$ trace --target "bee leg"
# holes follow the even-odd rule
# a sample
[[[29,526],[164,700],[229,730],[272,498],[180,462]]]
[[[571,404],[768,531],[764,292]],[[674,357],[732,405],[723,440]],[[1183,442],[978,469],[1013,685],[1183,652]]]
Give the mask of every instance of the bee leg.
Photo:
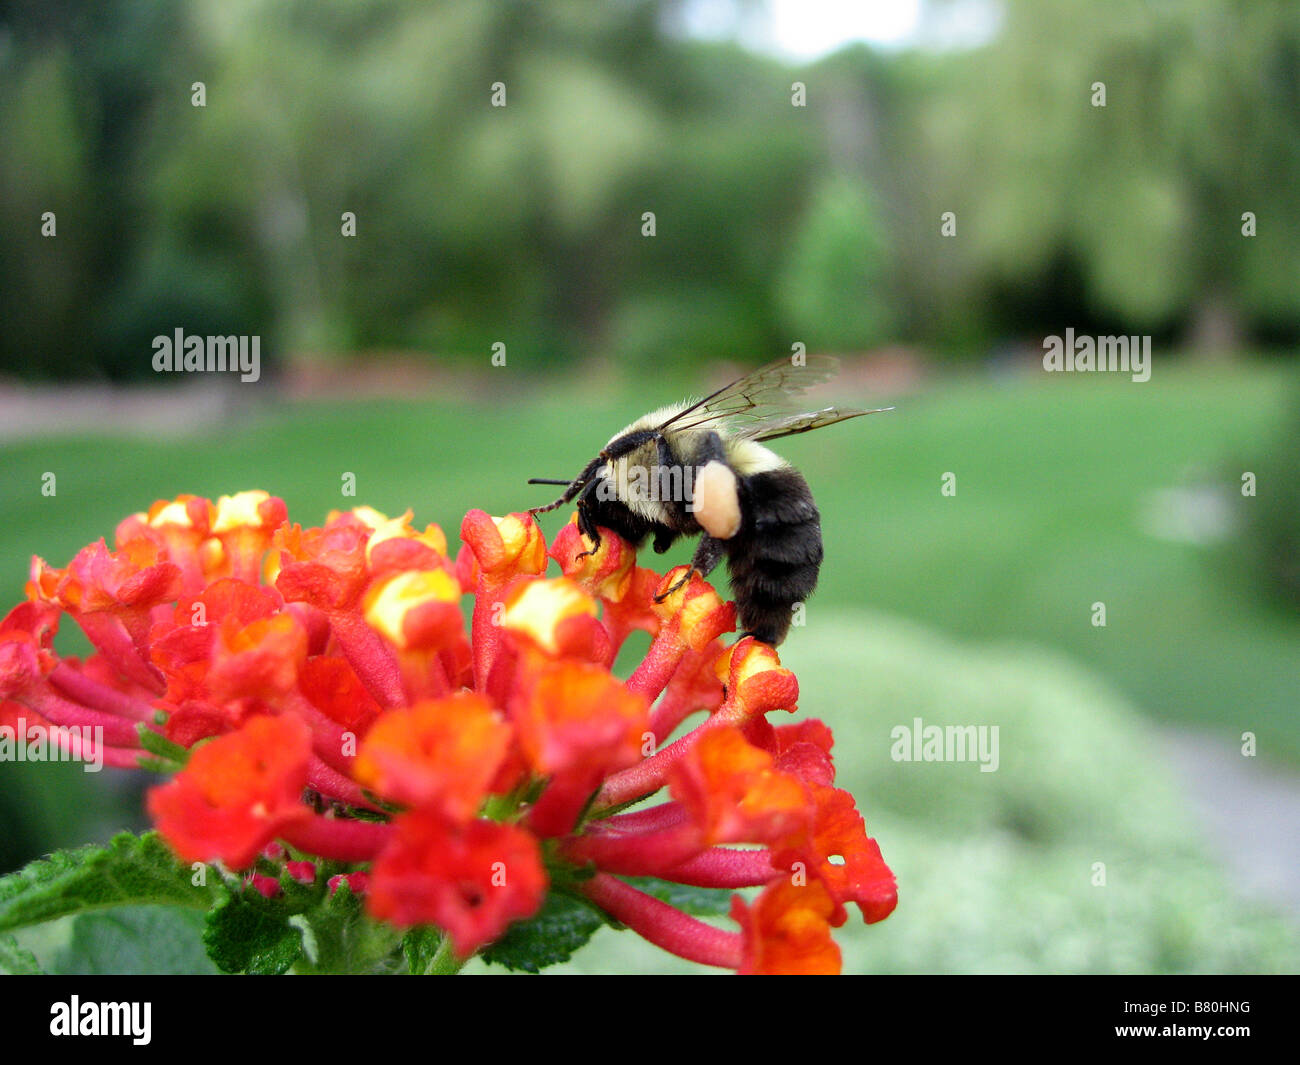
[[[557,509],[565,504],[566,500],[562,497],[551,503],[543,506],[531,508],[527,510],[528,515],[536,516]]]
[[[580,520],[579,524],[584,536],[592,543],[592,547],[579,553],[575,557],[575,561],[579,561],[597,552],[601,545],[602,539],[598,530],[593,524],[589,526],[590,531],[582,530],[582,521]]]
[[[681,588],[697,573],[702,577],[707,578],[724,556],[726,549],[724,541],[706,535],[701,540],[692,559],[690,569],[668,589],[655,597],[655,602],[662,602]]]
[[[580,560],[593,554],[599,550],[602,540],[598,529],[591,515],[591,508],[587,498],[597,482],[591,481],[582,491],[577,500],[577,509],[579,530],[592,544],[591,548],[582,552],[575,556],[575,560]]]
[[[656,554],[661,554],[668,550],[678,537],[679,534],[667,529],[662,529],[656,533],[653,543],[653,548]]]

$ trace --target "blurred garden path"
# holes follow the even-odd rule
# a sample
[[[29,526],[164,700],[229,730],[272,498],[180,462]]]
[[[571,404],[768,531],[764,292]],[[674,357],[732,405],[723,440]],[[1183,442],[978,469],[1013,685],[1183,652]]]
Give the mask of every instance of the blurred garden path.
[[[151,435],[176,435],[222,423],[241,402],[234,386],[199,380],[174,386],[139,386],[123,387],[101,384],[23,386],[8,382],[0,383],[0,444],[70,433],[130,430]]]
[[[1194,811],[1207,827],[1210,846],[1223,856],[1230,867],[1234,883],[1247,896],[1287,907],[1293,914],[1300,913],[1300,783],[1294,775],[1257,757],[1243,757],[1237,747],[1225,744],[1218,738],[1189,729],[1161,729],[1173,767]]]

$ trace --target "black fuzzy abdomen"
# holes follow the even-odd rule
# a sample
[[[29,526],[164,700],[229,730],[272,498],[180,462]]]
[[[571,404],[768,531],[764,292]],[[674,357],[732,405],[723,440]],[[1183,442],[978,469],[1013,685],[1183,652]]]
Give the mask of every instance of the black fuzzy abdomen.
[[[650,533],[658,531],[662,526],[652,522],[631,510],[625,503],[617,499],[610,500],[593,500],[586,503],[588,514],[591,522],[594,526],[607,528],[629,543],[638,548],[642,545]]]
[[[793,468],[783,467],[741,478],[738,486],[742,515],[741,530],[726,543],[731,584],[742,630],[774,646],[784,639],[791,624],[793,605],[804,601],[815,589],[823,554],[819,515],[806,480]]]

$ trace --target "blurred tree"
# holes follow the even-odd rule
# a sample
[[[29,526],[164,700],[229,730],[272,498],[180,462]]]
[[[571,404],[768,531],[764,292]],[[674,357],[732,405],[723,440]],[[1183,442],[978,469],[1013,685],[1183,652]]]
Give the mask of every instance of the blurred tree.
[[[822,183],[795,238],[780,286],[781,304],[793,335],[802,339],[811,349],[848,351],[865,349],[889,337],[893,326],[887,282],[888,257],[878,211],[864,182],[834,175]]]
[[[1140,6],[1115,0],[1005,0],[1003,30],[991,44],[958,63],[924,115],[921,171],[930,176],[927,215],[953,209],[964,222],[964,238],[951,249],[967,270],[993,284],[1009,284],[1025,290],[1048,281],[1062,259],[1078,264],[1091,312],[1127,331],[1187,328],[1211,315],[1228,322],[1215,331],[1220,338],[1239,335],[1248,321],[1258,332],[1300,334],[1300,217],[1294,209],[1300,185],[1300,8],[1289,0],[1188,0]],[[1243,212],[1254,213],[1258,236],[1243,235]]]
[[[305,350],[416,346],[452,356],[485,359],[494,340],[506,341],[512,356],[532,365],[573,353],[602,352],[630,358],[753,356],[770,338],[770,278],[782,235],[771,223],[789,215],[816,138],[775,128],[761,116],[783,98],[784,73],[734,48],[721,50],[734,78],[719,78],[711,49],[663,35],[663,4],[652,0],[598,7],[572,0],[549,4],[327,0],[308,4],[203,0],[195,15],[226,57],[209,84],[209,108],[201,123],[181,120],[158,130],[152,184],[160,242],[215,214],[256,250],[287,345]],[[655,239],[641,236],[641,216],[649,209],[663,220]],[[357,237],[340,235],[341,212],[356,212]],[[500,83],[504,106],[493,106],[493,86]],[[737,110],[758,120],[738,123]]]
[[[69,55],[63,49],[32,57],[17,70],[6,67],[0,89],[0,126],[4,131],[5,150],[0,156],[0,222],[5,234],[6,255],[0,261],[0,317],[6,325],[0,332],[0,365],[31,377],[50,372],[83,373],[93,365],[85,348],[62,349],[76,333],[76,321],[88,302],[97,298],[92,286],[94,241],[87,228],[94,225],[90,207],[93,196],[82,139],[77,128],[76,90]]]
[[[758,362],[800,338],[811,345],[858,348],[896,336],[985,351],[991,336],[1075,326],[1106,332],[1190,332],[1221,346],[1244,333],[1287,342],[1300,334],[1300,9],[1282,0],[1178,0],[1138,7],[1115,0],[1005,1],[1000,34],[969,51],[879,52],[859,44],[815,63],[793,65],[679,33],[682,1],[478,0],[0,0],[0,216],[7,252],[0,264],[0,371],[36,376],[150,376],[151,337],[173,331],[261,334],[264,358],[399,347],[487,363],[493,342],[506,342],[512,365],[545,366],[565,357],[597,355],[636,365],[718,358]],[[805,82],[808,106],[792,106],[793,81]],[[44,212],[54,212],[58,236],[41,236]],[[193,83],[204,83],[205,107],[192,105]],[[1106,107],[1091,104],[1098,82],[1105,83]]]
[[[0,141],[0,221],[12,252],[0,266],[0,308],[8,327],[0,333],[0,367],[31,376],[103,375],[117,379],[151,374],[149,337],[187,321],[160,321],[155,301],[141,307],[130,295],[141,287],[141,233],[151,213],[139,161],[161,110],[189,105],[189,84],[204,64],[189,28],[184,0],[160,0],[154,3],[17,0],[0,6]],[[185,312],[201,292],[169,272],[148,291],[168,296]],[[46,211],[54,215],[54,236],[42,235]],[[186,258],[201,257],[202,244],[186,246]],[[216,319],[229,310],[228,302],[216,307]]]

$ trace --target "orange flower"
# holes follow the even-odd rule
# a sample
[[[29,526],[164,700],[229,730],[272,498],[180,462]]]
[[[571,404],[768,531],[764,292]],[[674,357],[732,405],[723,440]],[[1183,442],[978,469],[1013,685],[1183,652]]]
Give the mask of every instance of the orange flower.
[[[742,974],[759,975],[837,975],[841,968],[841,954],[831,935],[830,917],[836,907],[826,889],[817,881],[811,881],[805,886],[796,886],[785,878],[773,882],[750,908],[738,897],[733,900],[731,916],[741,924],[744,936],[744,959],[738,971]]]
[[[495,519],[479,509],[466,513],[461,528],[461,538],[474,558],[475,602],[472,624],[474,688],[487,691],[492,667],[501,650],[500,605],[506,589],[516,580],[540,575],[546,567],[546,546],[540,530],[531,516],[515,514]]]
[[[648,731],[648,707],[644,698],[630,691],[603,668],[588,663],[562,662],[538,666],[522,686],[510,709],[521,749],[534,772],[552,779],[531,813],[530,823],[544,835],[563,835],[572,829],[576,818],[607,774],[638,762]]]
[[[168,560],[164,550],[148,540],[131,540],[112,554],[102,540],[81,550],[65,570],[57,571],[42,567],[39,583],[61,607],[73,613],[119,612],[133,608],[149,607],[176,598],[180,591],[180,569]]]
[[[746,638],[736,644],[717,660],[714,668],[728,690],[727,702],[734,716],[746,719],[774,710],[796,711],[799,687],[793,672],[783,668],[775,649],[752,638]]]
[[[812,815],[808,792],[797,778],[775,769],[772,756],[749,743],[737,728],[727,728],[708,732],[673,768],[669,776],[671,792],[691,813],[708,843],[756,841],[773,842],[806,831]]]
[[[211,668],[207,683],[212,695],[219,700],[250,698],[271,701],[291,691],[297,686],[298,676],[307,654],[307,636],[302,626],[291,613],[279,613],[272,617],[255,620],[244,626],[233,614],[221,620],[212,652]]]
[[[486,700],[474,692],[459,692],[445,698],[421,702],[410,708],[390,711],[378,718],[359,751],[355,771],[358,780],[392,801],[408,805],[437,809],[449,820],[462,822],[474,817],[509,747],[512,732]]]
[[[636,554],[620,537],[602,537],[601,546],[591,553],[589,544],[578,529],[575,518],[559,532],[551,546],[548,554],[559,563],[564,576],[580,583],[596,596],[618,602],[628,593],[636,567]]]
[[[884,862],[877,842],[867,836],[864,823],[850,794],[840,789],[816,785],[811,788],[816,805],[812,839],[806,843],[787,844],[774,860],[785,868],[800,860],[822,881],[839,910],[836,926],[844,921],[842,905],[849,901],[857,903],[866,923],[874,923],[887,918],[897,905],[897,886],[893,873]]]
[[[701,651],[716,638],[735,629],[735,605],[724,601],[698,574],[694,574],[683,586],[654,607],[666,628],[674,632],[679,640],[692,650]],[[659,594],[663,594],[684,575],[686,567],[679,567],[668,572],[662,580]]]
[[[365,736],[382,709],[345,659],[331,655],[319,655],[310,658],[305,662],[299,676],[299,689],[304,698],[328,718],[359,736]]]
[[[414,528],[409,512],[393,520],[365,507],[330,515],[322,529],[290,525],[282,502],[258,491],[208,501],[185,495],[121,522],[114,551],[93,543],[62,570],[33,559],[27,602],[0,621],[0,721],[102,726],[106,763],[131,766],[141,754],[142,725],[193,751],[185,768],[148,798],[158,830],[181,858],[247,868],[262,856],[251,886],[277,894],[272,869],[313,881],[323,860],[344,865],[324,872],[365,895],[370,916],[403,925],[434,923],[463,959],[538,911],[553,878],[649,940],[686,958],[748,972],[837,972],[840,954],[829,936],[855,901],[869,923],[886,917],[898,900],[894,880],[848,794],[834,787],[833,736],[820,721],[773,727],[766,715],[796,710],[800,686],[773,649],[750,637],[725,646],[735,609],[697,575],[657,603],[685,570],[660,575],[637,566],[633,549],[608,530],[591,556],[575,525],[565,526],[550,550],[566,575],[548,579],[546,542],[532,517],[468,512],[461,525],[462,550],[453,563],[439,527]],[[707,924],[618,878],[630,874],[714,889],[765,888],[752,905],[733,905],[738,932]],[[52,643],[62,613],[69,613],[97,649],[87,662],[61,658]],[[637,628],[652,634],[650,649],[625,682],[611,668],[621,646]],[[460,606],[465,594],[475,597],[468,635]],[[687,732],[682,723],[701,710],[706,716]]]
[[[546,566],[546,545],[539,528],[531,516],[524,514],[511,514],[501,518],[491,517],[481,510],[473,510],[466,514],[461,529],[461,538],[472,550],[479,566],[480,574],[494,583],[503,583],[514,576],[541,574]]]
[[[222,861],[235,870],[249,867],[260,850],[293,821],[309,819],[311,812],[299,801],[307,780],[307,765],[310,752],[310,730],[296,717],[259,717],[248,722],[240,731],[218,738],[195,751],[186,767],[172,782],[149,793],[149,810],[162,833],[183,861]]]
[[[362,614],[367,625],[393,646],[402,677],[402,684],[407,700],[443,696],[471,678],[467,675],[471,651],[466,637],[459,602],[461,595],[459,582],[449,567],[421,568],[384,572],[373,581],[362,602]],[[384,546],[414,543],[408,540],[388,540],[372,556],[372,561],[392,565],[399,552],[383,550]],[[415,566],[426,566],[429,560],[417,554],[408,559]]]

